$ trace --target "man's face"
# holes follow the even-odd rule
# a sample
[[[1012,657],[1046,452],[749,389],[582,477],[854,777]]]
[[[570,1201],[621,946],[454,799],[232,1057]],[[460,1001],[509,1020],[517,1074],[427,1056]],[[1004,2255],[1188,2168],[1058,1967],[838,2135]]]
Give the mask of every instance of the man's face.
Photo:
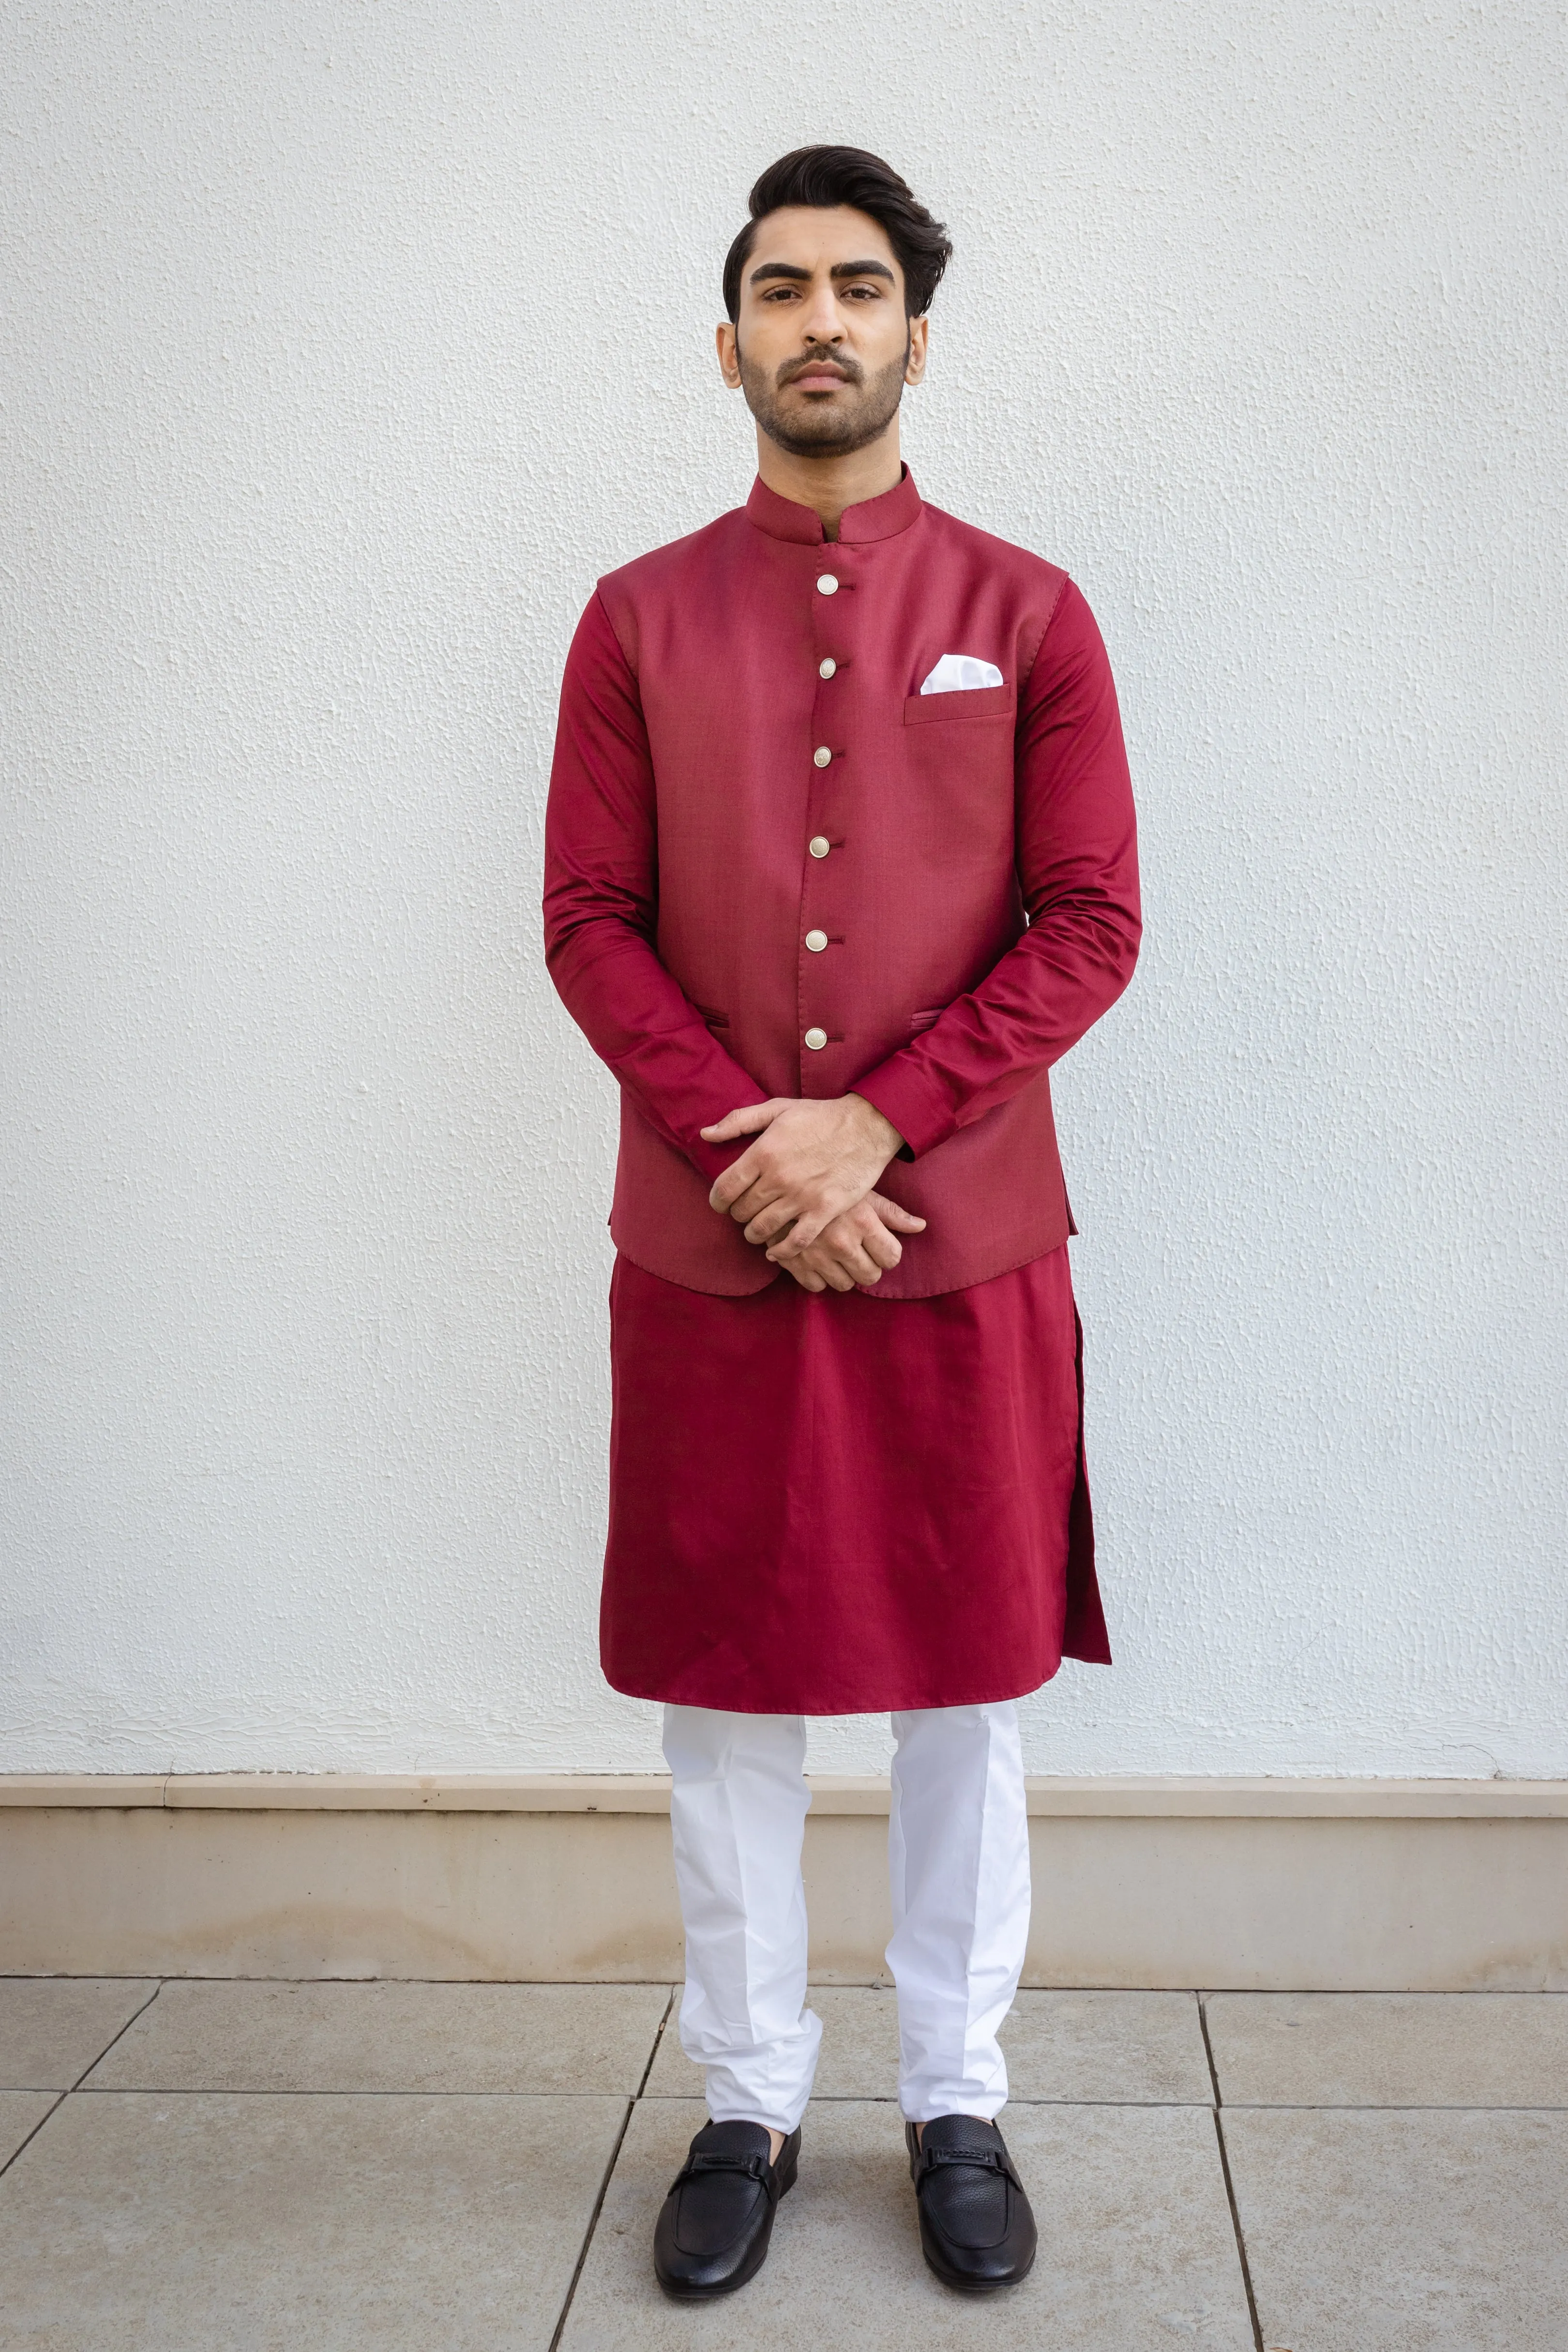
[[[775,211],[760,221],[742,278],[739,322],[718,328],[718,353],[727,383],[741,387],[761,429],[792,456],[826,458],[848,455],[881,436],[895,416],[905,383],[918,383],[925,366],[927,320],[906,318],[903,274],[883,229],[867,215],[844,205],[833,208],[791,207]]]

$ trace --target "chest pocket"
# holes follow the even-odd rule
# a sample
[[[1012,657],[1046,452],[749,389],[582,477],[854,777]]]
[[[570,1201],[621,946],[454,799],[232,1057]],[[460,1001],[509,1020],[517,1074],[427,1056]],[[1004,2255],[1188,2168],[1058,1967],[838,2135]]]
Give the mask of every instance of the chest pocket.
[[[905,699],[903,737],[906,801],[902,819],[926,856],[940,865],[994,865],[1001,871],[1011,871],[1015,852],[1014,748],[1017,694],[1016,682],[1000,686],[911,696]]]
[[[1005,683],[1000,686],[911,696],[904,701],[904,719],[906,726],[938,724],[954,720],[969,723],[1015,715],[1016,704],[1016,684]]]

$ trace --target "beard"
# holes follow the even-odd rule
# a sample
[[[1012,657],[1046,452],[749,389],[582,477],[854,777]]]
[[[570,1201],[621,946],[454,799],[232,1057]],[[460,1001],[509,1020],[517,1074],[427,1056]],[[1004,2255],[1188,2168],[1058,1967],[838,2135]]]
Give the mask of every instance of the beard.
[[[846,377],[843,392],[794,408],[787,418],[781,413],[781,394],[794,378],[814,364],[809,358],[787,362],[771,380],[761,366],[748,360],[737,342],[736,354],[745,400],[760,428],[784,452],[800,457],[840,457],[858,451],[883,435],[900,407],[910,346],[907,336],[905,354],[868,376],[853,356],[836,354],[832,362]]]

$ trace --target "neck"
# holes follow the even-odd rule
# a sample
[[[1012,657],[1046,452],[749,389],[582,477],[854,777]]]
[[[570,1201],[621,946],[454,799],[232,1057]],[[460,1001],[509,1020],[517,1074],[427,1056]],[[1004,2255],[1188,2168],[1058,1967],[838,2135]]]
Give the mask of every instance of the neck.
[[[781,497],[816,511],[827,540],[836,541],[844,509],[883,495],[897,488],[902,476],[898,418],[896,415],[875,442],[847,455],[820,457],[800,457],[783,449],[757,428],[758,470],[763,483]]]

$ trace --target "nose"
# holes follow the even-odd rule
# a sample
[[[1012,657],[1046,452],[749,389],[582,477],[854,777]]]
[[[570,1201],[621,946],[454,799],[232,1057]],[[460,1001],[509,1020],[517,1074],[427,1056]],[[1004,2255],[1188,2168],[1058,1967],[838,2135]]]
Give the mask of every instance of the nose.
[[[808,345],[836,345],[844,339],[844,328],[832,287],[825,283],[815,288],[802,326],[803,339]]]

